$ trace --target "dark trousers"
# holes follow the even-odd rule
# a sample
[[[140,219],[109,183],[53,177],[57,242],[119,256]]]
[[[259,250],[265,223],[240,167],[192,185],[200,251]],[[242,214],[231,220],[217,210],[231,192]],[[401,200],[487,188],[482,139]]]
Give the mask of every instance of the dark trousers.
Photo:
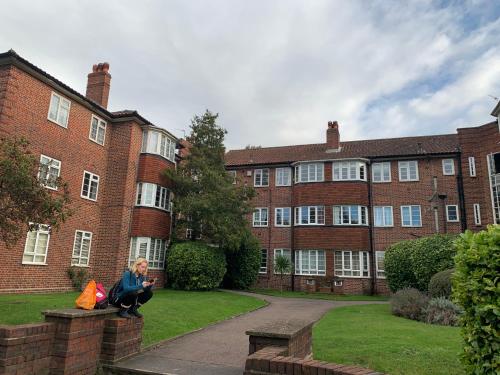
[[[153,294],[151,288],[145,288],[140,294],[136,291],[128,293],[123,296],[117,301],[116,305],[121,307],[128,308],[136,306],[140,306],[144,304],[152,298]]]

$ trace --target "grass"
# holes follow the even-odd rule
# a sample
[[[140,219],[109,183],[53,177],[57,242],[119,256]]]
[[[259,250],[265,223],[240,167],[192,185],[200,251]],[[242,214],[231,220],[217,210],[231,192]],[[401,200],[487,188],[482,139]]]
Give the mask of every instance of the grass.
[[[143,347],[181,334],[195,330],[216,322],[227,319],[244,312],[253,310],[264,305],[264,301],[254,298],[220,291],[204,292],[189,292],[164,289],[158,289],[151,300],[140,309],[145,316],[145,322],[143,332]],[[49,309],[56,309],[72,307],[79,293],[72,292],[70,293],[23,295],[0,295],[0,324],[12,325],[39,322],[43,321],[43,317],[40,312]]]
[[[279,297],[292,298],[322,299],[323,300],[346,301],[388,301],[390,297],[384,296],[356,295],[336,295],[328,293],[311,293],[295,291],[285,291],[281,292],[277,290],[267,289],[251,289],[250,292],[255,293]]]
[[[459,328],[431,325],[402,318],[391,315],[389,305],[363,305],[344,307],[332,310],[316,324],[313,330],[313,351],[315,359],[344,364],[355,364],[393,375],[416,375],[465,374],[457,357],[461,351],[461,341]]]

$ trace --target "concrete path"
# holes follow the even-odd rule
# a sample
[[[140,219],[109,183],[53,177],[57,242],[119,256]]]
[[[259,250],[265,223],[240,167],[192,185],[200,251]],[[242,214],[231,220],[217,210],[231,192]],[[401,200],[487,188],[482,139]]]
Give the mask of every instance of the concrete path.
[[[248,338],[245,331],[276,320],[299,319],[310,321],[317,321],[328,311],[333,308],[350,305],[376,303],[378,302],[363,302],[333,301],[296,298],[283,298],[240,292],[237,293],[267,300],[270,305],[238,317],[224,321],[178,338],[119,363],[117,367],[159,374],[182,375],[211,375],[242,375],[246,358],[248,354]]]

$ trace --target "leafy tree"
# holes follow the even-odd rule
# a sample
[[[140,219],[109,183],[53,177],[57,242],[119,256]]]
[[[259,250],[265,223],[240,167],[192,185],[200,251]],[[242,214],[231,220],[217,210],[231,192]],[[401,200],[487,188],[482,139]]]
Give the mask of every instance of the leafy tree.
[[[56,227],[72,213],[68,208],[69,196],[67,185],[62,182],[60,178],[51,177],[46,165],[39,165],[38,160],[28,151],[29,143],[26,139],[0,139],[0,241],[4,242],[9,246],[16,242],[28,230],[37,230],[39,224],[48,224],[52,228]],[[45,177],[43,183],[58,187],[59,191],[54,193],[43,186],[38,178],[39,170]]]
[[[280,292],[282,292],[283,284],[283,279],[284,275],[290,273],[291,269],[291,263],[290,259],[285,256],[281,254],[280,254],[275,257],[274,262],[274,268],[275,272],[279,274],[280,278]]]
[[[213,114],[208,110],[201,116],[194,116],[191,122],[191,132],[187,139],[190,145],[186,158],[181,162],[176,170],[167,170],[165,175],[172,180],[175,199],[174,207],[177,218],[177,227],[181,233],[187,228],[192,229],[192,238],[197,238],[201,235],[205,241],[219,246],[225,249],[238,249],[245,235],[245,231],[248,224],[245,216],[252,211],[249,201],[254,197],[255,193],[251,187],[233,185],[232,177],[228,175],[225,169],[224,159],[225,149],[223,142],[227,131],[215,123],[219,114]]]

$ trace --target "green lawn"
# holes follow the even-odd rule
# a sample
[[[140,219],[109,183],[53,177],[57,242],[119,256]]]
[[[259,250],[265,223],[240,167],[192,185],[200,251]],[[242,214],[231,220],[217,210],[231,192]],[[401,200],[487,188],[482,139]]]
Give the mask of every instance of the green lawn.
[[[158,289],[151,300],[140,309],[145,316],[145,324],[143,332],[143,347],[147,345],[191,331],[201,328],[215,322],[223,320],[247,311],[253,310],[266,304],[262,300],[220,291],[206,292],[189,292],[164,289]],[[0,324],[6,324],[10,325],[37,322],[43,321],[41,310],[73,307],[78,293],[73,293],[22,295],[0,295]]]
[[[357,295],[336,295],[328,293],[311,293],[295,291],[285,291],[281,292],[277,290],[269,289],[251,289],[250,292],[255,293],[273,296],[291,298],[298,298],[319,299],[341,301],[388,301],[390,297],[384,296]]]
[[[389,305],[365,305],[344,307],[332,310],[313,327],[313,351],[315,359],[344,364],[355,364],[393,375],[403,374],[412,375],[464,374],[458,358],[461,348],[460,328],[431,325],[401,318],[391,315]]]

